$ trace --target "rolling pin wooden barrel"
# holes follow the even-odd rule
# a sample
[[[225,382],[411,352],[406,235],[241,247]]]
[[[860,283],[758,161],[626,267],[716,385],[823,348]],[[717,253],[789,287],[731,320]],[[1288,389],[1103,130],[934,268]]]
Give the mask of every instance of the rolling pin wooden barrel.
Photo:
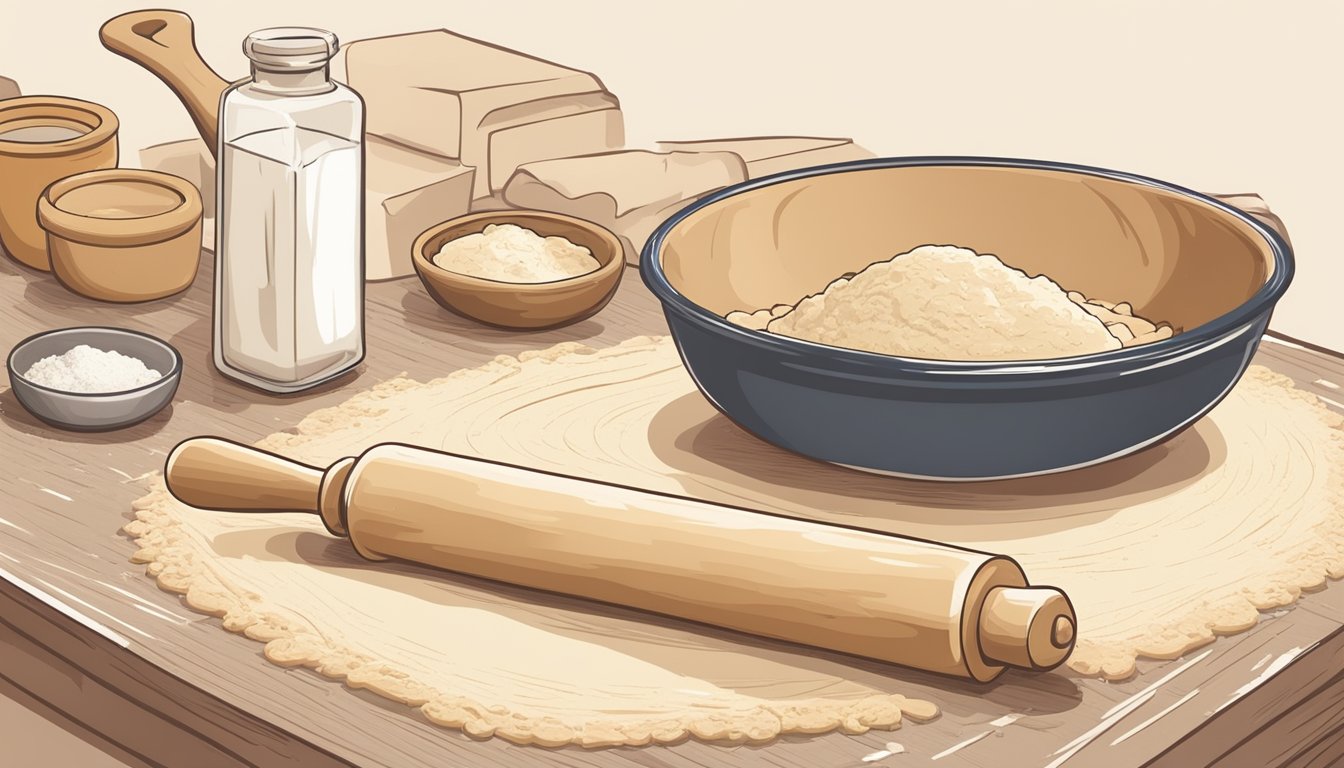
[[[166,461],[167,488],[179,501],[195,507],[234,512],[306,512],[318,514],[332,534],[348,537],[359,554],[372,561],[397,559],[487,579],[615,604],[752,634],[987,682],[1010,667],[1046,671],[1066,660],[1076,637],[1076,619],[1066,594],[1049,586],[1029,586],[1022,569],[1010,558],[920,540],[807,521],[581,479],[395,443],[379,444],[357,457],[342,458],[324,470],[222,439],[194,438],[177,445]]]

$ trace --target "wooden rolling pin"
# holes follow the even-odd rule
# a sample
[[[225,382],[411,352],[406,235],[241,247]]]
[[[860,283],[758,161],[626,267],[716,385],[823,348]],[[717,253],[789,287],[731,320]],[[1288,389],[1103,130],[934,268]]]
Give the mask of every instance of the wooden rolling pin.
[[[169,492],[187,505],[227,511],[292,511],[318,513],[332,534],[349,537],[357,552],[369,560],[398,559],[508,583],[612,603],[755,634],[986,682],[1010,667],[1043,670],[1062,664],[1074,645],[1076,619],[1066,595],[1053,587],[1029,586],[1021,568],[1010,558],[919,540],[806,521],[580,479],[394,443],[375,445],[357,458],[345,457],[323,470],[220,439],[195,437],[178,445],[165,462]]]

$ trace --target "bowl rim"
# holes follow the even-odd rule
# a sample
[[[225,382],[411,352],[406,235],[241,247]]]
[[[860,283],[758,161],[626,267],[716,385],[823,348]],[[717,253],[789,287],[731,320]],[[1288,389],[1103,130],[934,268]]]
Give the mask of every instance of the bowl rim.
[[[149,245],[167,242],[199,226],[203,213],[202,195],[193,184],[175,175],[151,170],[114,168],[87,171],[62,178],[47,186],[37,200],[37,217],[39,225],[49,234],[73,242],[102,247],[122,247]],[[84,187],[120,183],[141,184],[165,189],[179,198],[173,207],[156,213],[125,218],[106,218],[79,213],[60,207],[59,202],[64,196]]]
[[[13,346],[6,360],[7,371],[12,380],[19,380],[25,385],[41,391],[77,398],[102,398],[125,395],[149,390],[179,377],[184,367],[182,355],[173,345],[153,335],[140,331],[112,326],[75,326],[38,332],[23,339]],[[51,387],[29,380],[14,367],[13,358],[25,347],[41,338],[81,331],[96,331],[140,337],[164,348],[172,355],[173,365],[157,380],[129,389],[106,392],[74,392]]]
[[[781,172],[725,187],[698,200],[667,219],[655,229],[642,250],[640,261],[641,278],[667,310],[674,310],[690,320],[736,336],[738,340],[764,350],[792,355],[804,352],[828,356],[828,362],[845,366],[851,371],[897,373],[914,378],[945,380],[948,376],[1009,377],[1073,371],[1132,370],[1134,363],[1156,364],[1194,352],[1207,343],[1228,336],[1271,311],[1290,284],[1296,268],[1292,250],[1282,236],[1253,216],[1209,195],[1143,175],[1080,164],[1019,158],[950,155],[881,157],[821,165]],[[1249,226],[1268,243],[1273,257],[1273,272],[1251,298],[1225,314],[1165,340],[1119,350],[1057,358],[1001,361],[962,361],[904,357],[839,347],[747,329],[730,322],[684,296],[669,283],[661,263],[661,247],[673,229],[700,210],[737,195],[776,184],[819,176],[866,170],[933,166],[994,167],[1052,171],[1087,175],[1146,186],[1194,199],[1231,215]]]
[[[69,120],[86,125],[90,130],[77,136],[54,142],[19,142],[0,139],[0,155],[19,156],[59,157],[93,149],[115,139],[119,128],[119,121],[113,110],[94,102],[62,96],[39,95],[23,95],[4,100],[0,107],[0,124],[26,119],[56,118]]]
[[[624,250],[618,237],[607,228],[585,219],[554,212],[530,209],[510,209],[495,211],[482,211],[461,215],[433,225],[417,236],[412,246],[412,261],[417,271],[440,276],[458,283],[461,288],[497,293],[502,290],[517,290],[522,292],[544,294],[555,288],[567,287],[581,283],[598,283],[610,277],[611,273],[623,270],[625,263]],[[452,227],[483,222],[483,227],[491,223],[516,223],[507,219],[521,215],[562,223],[588,230],[598,237],[610,250],[611,259],[594,270],[577,275],[539,282],[512,282],[480,277],[447,269],[436,264],[424,252],[430,241]]]

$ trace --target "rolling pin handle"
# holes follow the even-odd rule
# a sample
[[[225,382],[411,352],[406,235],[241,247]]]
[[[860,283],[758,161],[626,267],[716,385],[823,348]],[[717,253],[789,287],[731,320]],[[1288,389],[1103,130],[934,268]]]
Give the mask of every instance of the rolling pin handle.
[[[345,535],[345,527],[340,518],[340,501],[345,479],[355,462],[353,458],[342,459],[325,471],[284,457],[237,443],[216,438],[191,438],[177,445],[168,456],[165,467],[165,477],[169,492],[182,503],[199,508],[238,512],[294,512],[320,514],[329,530],[338,535]]]
[[[218,114],[220,97],[228,85],[201,57],[195,45],[193,21],[186,13],[170,10],[139,10],[119,15],[104,23],[99,32],[100,40],[107,49],[143,66],[165,83],[185,105],[212,155],[217,153]]]
[[[1062,663],[1072,651],[1076,637],[1076,618],[1068,598],[1060,591],[1052,587],[996,587],[989,592],[981,611],[979,626],[979,645],[984,655],[995,662],[1013,667],[1043,671],[1052,669]]]

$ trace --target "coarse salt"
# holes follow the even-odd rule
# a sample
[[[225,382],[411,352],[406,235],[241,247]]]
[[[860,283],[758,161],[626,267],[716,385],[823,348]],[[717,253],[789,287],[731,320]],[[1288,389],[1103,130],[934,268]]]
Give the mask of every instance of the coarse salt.
[[[27,381],[56,390],[79,393],[99,393],[120,392],[152,383],[164,377],[159,371],[149,368],[138,358],[81,344],[63,354],[44,357],[33,364],[22,375]]]
[[[547,282],[586,274],[598,269],[600,265],[589,249],[558,236],[542,237],[532,230],[511,224],[490,224],[483,231],[454,239],[444,244],[433,258],[433,264],[450,271],[503,282],[524,283]]]

